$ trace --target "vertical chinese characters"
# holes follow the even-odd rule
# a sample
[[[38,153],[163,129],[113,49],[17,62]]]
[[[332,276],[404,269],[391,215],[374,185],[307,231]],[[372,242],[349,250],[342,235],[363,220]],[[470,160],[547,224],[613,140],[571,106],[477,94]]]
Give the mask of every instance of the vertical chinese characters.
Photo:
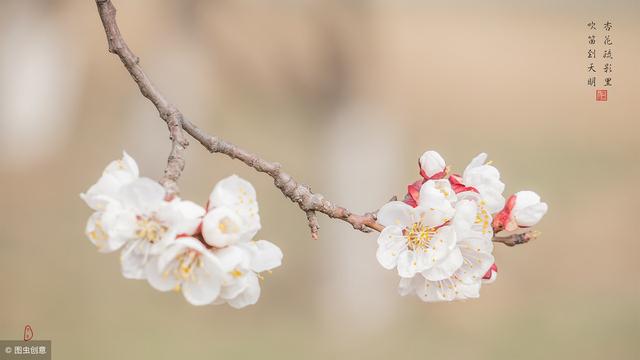
[[[613,61],[614,57],[613,47],[614,43],[611,33],[613,26],[611,21],[604,22],[600,28],[595,21],[590,21],[587,26],[589,32],[587,36],[588,47],[586,52],[587,62],[586,71],[587,69],[587,85],[591,87],[610,87],[614,84],[612,75],[614,67]],[[596,92],[596,100],[602,101],[606,101],[607,89],[598,89]]]
[[[606,33],[604,36],[603,45],[606,46],[603,53],[603,58],[605,62],[603,66],[604,76],[604,82],[603,86],[612,86],[612,78],[611,74],[613,71],[613,59],[612,46],[614,45],[610,33],[613,28],[612,22],[608,21],[603,25],[603,28]]]

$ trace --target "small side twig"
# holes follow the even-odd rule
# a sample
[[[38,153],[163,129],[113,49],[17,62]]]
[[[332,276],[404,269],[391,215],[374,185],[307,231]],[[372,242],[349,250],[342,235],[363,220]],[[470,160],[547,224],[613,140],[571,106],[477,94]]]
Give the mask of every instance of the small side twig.
[[[308,224],[311,232],[311,236],[313,240],[318,240],[319,236],[319,230],[320,226],[319,226],[317,217],[315,211],[307,211],[306,213],[308,221]]]
[[[497,236],[493,238],[493,242],[502,243],[510,247],[517,245],[524,244],[538,237],[541,233],[538,231],[528,231],[528,232],[501,237],[497,237]]]
[[[181,175],[185,165],[183,152],[189,144],[183,131],[182,127],[183,115],[175,106],[171,104],[153,84],[140,65],[140,60],[131,50],[123,39],[115,19],[116,9],[110,0],[96,0],[99,14],[107,36],[109,52],[117,55],[139,88],[142,95],[151,101],[157,109],[160,116],[167,124],[172,145],[163,177],[159,181],[165,188],[169,199],[178,193],[177,181]]]

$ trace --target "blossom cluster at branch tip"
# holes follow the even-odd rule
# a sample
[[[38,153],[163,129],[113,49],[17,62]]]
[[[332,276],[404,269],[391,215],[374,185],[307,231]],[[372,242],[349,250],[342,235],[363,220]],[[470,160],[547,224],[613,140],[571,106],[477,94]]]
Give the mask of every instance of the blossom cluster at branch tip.
[[[532,191],[521,191],[506,199],[502,196],[506,185],[501,181],[499,171],[487,161],[487,156],[484,152],[473,158],[461,174],[452,173],[442,156],[434,151],[427,151],[419,158],[420,179],[408,185],[407,193],[403,201],[392,201],[386,204],[378,211],[377,220],[384,228],[378,238],[377,260],[385,269],[395,269],[400,277],[399,291],[401,295],[415,294],[425,302],[460,300],[479,297],[481,285],[494,282],[497,277],[498,270],[492,253],[494,232],[505,230],[510,231],[532,226],[539,222],[547,210],[547,205],[540,201],[540,197]]]
[[[86,235],[99,251],[105,253],[120,251],[121,267],[123,276],[130,279],[146,279],[153,288],[162,291],[174,290],[182,293],[186,300],[193,305],[220,304],[226,303],[235,308],[242,308],[255,303],[259,300],[261,272],[269,271],[281,265],[283,254],[277,246],[267,240],[253,240],[261,227],[255,188],[245,180],[233,175],[218,182],[210,194],[206,208],[178,197],[169,197],[162,185],[148,178],[140,177],[136,161],[124,152],[123,157],[110,163],[105,169],[100,179],[80,196],[94,212],[86,224]]]

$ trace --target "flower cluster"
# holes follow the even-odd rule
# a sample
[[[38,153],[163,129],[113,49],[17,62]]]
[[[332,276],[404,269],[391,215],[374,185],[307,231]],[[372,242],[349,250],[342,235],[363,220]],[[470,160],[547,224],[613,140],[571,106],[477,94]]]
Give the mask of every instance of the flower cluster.
[[[492,253],[494,231],[511,230],[536,225],[547,211],[547,205],[541,202],[538,195],[530,191],[522,191],[511,196],[506,202],[503,196],[505,185],[500,179],[500,172],[487,161],[487,155],[483,153],[475,157],[464,170],[462,174],[450,174],[450,169],[441,155],[434,151],[426,151],[419,160],[421,179],[409,185],[405,201],[393,201],[384,205],[378,212],[378,222],[385,227],[378,237],[377,260],[386,269],[396,269],[400,278],[399,291],[401,295],[415,294],[424,301],[431,302],[478,298],[481,284],[496,281],[497,270]]]
[[[212,190],[206,209],[192,202],[169,196],[160,184],[148,178],[140,177],[138,167],[133,158],[124,153],[122,159],[111,162],[106,168],[98,182],[80,196],[94,212],[89,219],[86,228],[87,236],[100,252],[108,253],[121,250],[122,275],[131,279],[146,279],[151,286],[161,291],[181,291],[187,301],[194,305],[218,304],[226,303],[235,308],[241,308],[256,303],[260,295],[259,273],[281,266],[282,253],[276,245],[265,240],[253,241],[254,237],[261,227],[255,190],[250,183],[234,175],[220,181]]]

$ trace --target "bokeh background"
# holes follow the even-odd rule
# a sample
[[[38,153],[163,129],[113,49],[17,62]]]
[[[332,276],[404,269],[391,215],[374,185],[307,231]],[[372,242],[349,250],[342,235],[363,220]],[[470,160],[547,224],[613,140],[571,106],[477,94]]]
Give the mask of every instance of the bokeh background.
[[[285,251],[284,265],[264,280],[261,301],[255,306],[239,311],[224,306],[192,307],[177,294],[156,292],[146,282],[126,280],[120,275],[117,254],[100,255],[82,233],[90,211],[77,196],[96,180],[105,165],[125,149],[139,162],[143,175],[159,179],[169,150],[166,127],[129,78],[117,58],[106,51],[106,41],[93,1],[1,0],[0,9],[0,339],[21,339],[24,324],[32,325],[36,339],[52,339],[55,359],[251,359],[402,358],[473,359],[640,359],[640,251],[638,231],[640,128],[640,4],[636,1],[464,1],[454,4],[432,1],[157,0],[115,1],[123,34],[156,84],[187,116],[208,131],[282,164],[288,172],[334,201],[359,212],[375,209],[417,177],[416,160],[423,151],[437,148],[458,171],[478,152],[487,151],[501,171],[509,193],[528,188],[539,192],[551,207],[540,227],[542,238],[514,249],[496,245],[499,281],[483,288],[480,300],[431,304],[396,294],[397,276],[376,264],[376,236],[356,232],[343,223],[321,218],[321,240],[311,241],[304,214],[280,194],[269,178],[221,155],[211,155],[192,140],[181,185],[182,196],[203,204],[216,181],[234,172],[248,179],[258,190],[263,226],[260,237],[276,242]],[[602,23],[612,21],[613,81],[607,102],[595,102],[595,89],[587,85],[587,22],[597,22],[598,49],[604,49]],[[598,82],[602,82],[604,60],[597,58]]]

